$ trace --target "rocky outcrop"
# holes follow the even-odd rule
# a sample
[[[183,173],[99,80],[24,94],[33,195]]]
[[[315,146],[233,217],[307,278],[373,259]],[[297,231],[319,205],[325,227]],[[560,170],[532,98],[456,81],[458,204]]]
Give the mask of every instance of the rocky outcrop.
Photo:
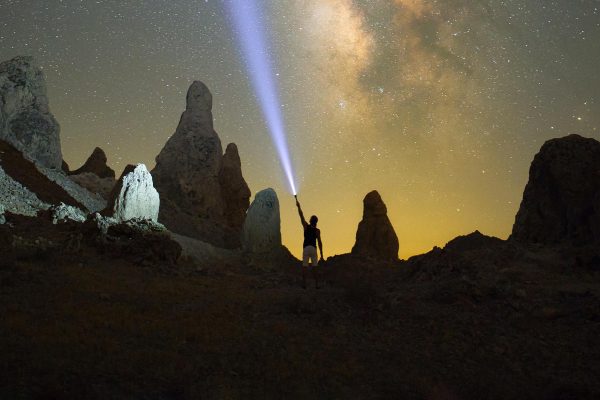
[[[106,214],[119,221],[126,221],[134,219],[157,221],[159,212],[160,201],[158,193],[154,187],[152,177],[143,163],[136,165],[128,165],[115,186],[111,194],[108,208]]]
[[[485,235],[477,230],[467,235],[457,237],[448,242],[444,248],[444,250],[460,252],[463,252],[488,248],[494,248],[504,243],[504,241],[495,237]]]
[[[32,161],[26,159],[21,152],[8,143],[0,140],[0,201],[10,213],[32,216],[36,215],[38,211],[48,209],[50,205],[63,203],[80,208],[85,208],[59,185],[41,172]]]
[[[227,226],[236,231],[240,231],[243,225],[249,205],[249,201],[251,194],[250,190],[242,175],[241,166],[241,162],[236,144],[231,143],[227,147],[223,158],[221,170],[219,176],[219,180],[221,188],[221,195],[223,200],[224,216]]]
[[[38,170],[42,173],[49,179],[58,185],[77,201],[83,205],[82,209],[86,209],[90,212],[96,212],[105,209],[107,203],[105,199],[99,195],[91,192],[85,188],[77,184],[60,170],[47,168],[37,165]]]
[[[85,172],[77,175],[73,175],[69,176],[70,180],[92,193],[96,194],[102,197],[103,199],[108,200],[109,197],[115,185],[116,181],[114,178],[101,178],[97,175],[93,173],[89,172]]]
[[[212,94],[202,82],[196,81],[188,89],[186,109],[182,115],[178,127],[156,159],[156,166],[152,172],[155,185],[161,197],[161,208],[159,218],[171,231],[187,236],[199,239],[217,246],[229,248],[240,247],[241,214],[245,211],[244,196],[248,195],[247,186],[241,174],[241,170],[236,148],[231,147],[224,159],[220,140],[213,127],[212,104]]]
[[[529,173],[529,180],[526,186],[520,208],[516,216],[511,238],[520,242],[547,244],[568,243],[582,245],[600,242],[600,142],[590,138],[585,138],[578,135],[570,135],[563,138],[549,140],[543,146],[532,162]]]
[[[60,203],[59,205],[53,206],[49,209],[50,216],[52,220],[53,224],[64,222],[71,221],[82,223],[86,221],[87,216],[83,211],[78,208],[67,205]]]
[[[253,202],[248,210],[243,228],[242,243],[243,249],[251,253],[268,253],[280,250],[282,246],[280,224],[280,210],[278,198],[276,192],[270,188],[261,191],[257,193]]]
[[[398,257],[399,244],[397,236],[387,215],[387,208],[377,191],[372,191],[366,195],[363,201],[364,206],[363,213],[363,218],[358,227],[355,244],[352,249],[352,255],[364,256],[376,259],[385,260],[396,260]]]
[[[100,147],[96,147],[92,153],[86,161],[83,166],[76,170],[69,173],[71,175],[76,175],[84,173],[92,173],[96,175],[101,178],[115,178],[115,171],[107,165],[107,158],[105,153]]]
[[[117,224],[110,224],[105,234],[101,235],[106,239],[104,242],[106,246],[105,251],[117,259],[126,259],[143,266],[158,266],[163,269],[175,266],[182,253],[182,248],[171,236],[164,228],[151,222],[146,225],[140,221],[130,221]]]
[[[28,158],[45,167],[56,169],[60,169],[62,164],[62,158],[59,134],[60,130],[59,125],[49,110],[48,101],[44,76],[40,68],[36,65],[31,57],[17,57],[11,60],[0,63],[0,139],[5,140],[24,153]]]

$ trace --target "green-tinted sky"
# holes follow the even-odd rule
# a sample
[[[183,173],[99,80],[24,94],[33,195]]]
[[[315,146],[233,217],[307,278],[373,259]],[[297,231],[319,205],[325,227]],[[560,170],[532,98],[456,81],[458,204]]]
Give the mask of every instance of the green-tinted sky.
[[[264,20],[271,36],[289,142],[306,214],[318,214],[327,256],[350,251],[362,212],[362,199],[369,190],[378,189],[388,207],[388,213],[399,237],[401,258],[422,252],[475,229],[504,238],[509,234],[527,177],[529,163],[545,139],[576,133],[600,139],[600,0],[263,0]],[[0,3],[0,59],[5,60],[17,55],[34,55],[46,72],[51,109],[61,124],[64,158],[73,168],[79,166],[97,145],[107,152],[110,164],[118,171],[128,163],[143,162],[153,167],[154,159],[176,127],[184,107],[185,93],[192,80],[203,80],[214,94],[215,126],[224,144],[235,141],[241,152],[243,172],[253,192],[272,186],[280,194],[283,241],[298,256],[302,232],[274,151],[223,8],[223,0],[84,1],[66,0],[31,1],[5,0]]]

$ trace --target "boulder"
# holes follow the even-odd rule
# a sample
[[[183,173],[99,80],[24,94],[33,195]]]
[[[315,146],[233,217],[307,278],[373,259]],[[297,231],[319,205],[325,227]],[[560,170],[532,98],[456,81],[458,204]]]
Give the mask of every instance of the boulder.
[[[109,205],[105,213],[119,221],[125,221],[137,219],[157,221],[159,212],[160,201],[158,192],[154,189],[152,176],[148,171],[144,164],[139,164],[135,165],[128,165],[123,172],[112,192],[109,201]]]
[[[513,226],[511,240],[528,243],[551,244],[567,243],[581,245],[596,243],[600,242],[600,144],[597,140],[576,135],[570,135],[566,137],[547,141],[533,160],[529,172],[529,179],[524,191],[523,198]]]
[[[115,178],[115,171],[110,168],[107,164],[107,159],[106,155],[102,149],[97,146],[92,153],[86,161],[83,166],[78,169],[74,171],[69,172],[69,175],[76,175],[84,173],[92,173],[96,175],[100,178]]]
[[[4,216],[5,210],[4,205],[0,203],[0,225],[4,224],[6,221],[5,214]]]
[[[377,191],[372,191],[366,195],[363,201],[364,206],[363,213],[363,219],[359,224],[356,236],[356,241],[352,249],[352,255],[363,256],[381,260],[396,260],[398,257],[399,244],[397,236],[387,215],[387,208]]]
[[[58,204],[60,205],[52,206],[49,210],[53,225],[54,224],[71,221],[82,223],[86,221],[87,216],[83,211],[76,207],[70,206],[63,203]]]
[[[95,213],[88,217],[81,230],[87,243],[109,257],[126,260],[142,266],[155,267],[166,269],[175,265],[182,253],[182,247],[171,237],[171,233],[166,230],[164,226],[148,219],[132,219],[125,221],[120,221],[114,218]]]
[[[45,167],[56,169],[61,169],[62,163],[62,156],[59,136],[60,132],[59,124],[49,110],[44,74],[31,57],[17,57],[11,60],[0,63],[0,139],[5,140],[24,153],[27,158]]]
[[[105,252],[118,259],[125,259],[143,266],[157,266],[163,269],[171,267],[176,265],[182,253],[182,247],[170,236],[169,232],[159,229],[164,227],[150,223],[147,227],[139,221],[129,221],[116,224],[109,225],[104,239]]]
[[[201,82],[195,81],[188,90],[186,108],[181,117],[178,127],[156,159],[156,166],[152,172],[155,184],[162,201],[159,220],[173,232],[198,239],[220,247],[232,248],[239,247],[240,243],[239,239],[242,223],[241,215],[246,211],[249,192],[241,174],[240,162],[236,146],[230,147],[224,158],[221,142],[213,127],[212,104],[212,96],[208,88]]]
[[[243,227],[242,244],[244,250],[253,253],[268,253],[280,250],[282,246],[280,224],[280,210],[278,198],[276,193],[273,189],[269,188],[257,193],[254,200],[248,210]]]

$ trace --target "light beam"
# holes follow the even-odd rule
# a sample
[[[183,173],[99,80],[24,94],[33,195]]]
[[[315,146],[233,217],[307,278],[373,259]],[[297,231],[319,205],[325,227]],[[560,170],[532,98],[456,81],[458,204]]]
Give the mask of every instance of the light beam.
[[[288,147],[277,87],[274,77],[274,70],[268,45],[267,38],[260,12],[260,0],[224,0],[228,11],[233,23],[241,50],[251,81],[252,86],[258,98],[267,127],[278,154],[292,194],[297,193],[291,160]]]

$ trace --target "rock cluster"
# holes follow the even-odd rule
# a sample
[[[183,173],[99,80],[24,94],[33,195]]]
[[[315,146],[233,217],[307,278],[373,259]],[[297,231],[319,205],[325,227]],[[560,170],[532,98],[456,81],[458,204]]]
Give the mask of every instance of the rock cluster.
[[[244,214],[247,208],[250,192],[242,176],[239,158],[236,146],[230,146],[224,157],[221,142],[213,127],[212,104],[212,96],[208,88],[202,82],[196,81],[188,89],[186,109],[181,117],[178,127],[156,159],[156,166],[152,172],[154,182],[162,201],[159,220],[173,232],[202,240],[220,247],[231,248],[240,247],[240,233]]]
[[[0,63],[0,139],[7,141],[25,154],[28,158],[45,167],[56,169],[60,169],[62,164],[62,157],[59,134],[61,129],[49,109],[44,76],[40,68],[36,65],[31,57],[17,57],[11,60]]]
[[[157,221],[159,212],[160,200],[159,195],[153,185],[152,175],[148,171],[144,164],[139,164],[135,165],[128,165],[124,170],[120,178],[112,191],[107,212],[108,215],[120,221],[126,221],[134,219]]]
[[[398,257],[399,244],[397,236],[387,215],[387,208],[377,191],[372,191],[366,195],[363,201],[364,207],[362,220],[359,224],[356,236],[356,242],[352,249],[352,255],[363,256],[383,260],[396,260]]]
[[[511,239],[521,242],[547,244],[568,243],[582,245],[600,242],[600,142],[590,138],[585,138],[578,135],[570,135],[563,138],[549,140],[543,146],[532,162],[529,173],[529,180],[526,186],[520,208],[516,216]]]
[[[50,207],[49,211],[53,224],[64,222],[71,221],[82,223],[86,221],[87,215],[83,211],[76,207],[71,206],[61,203],[58,205]]]
[[[276,192],[270,188],[258,192],[248,211],[243,228],[242,245],[244,250],[253,253],[268,253],[276,251],[282,248],[280,222],[280,210],[278,198]]]

